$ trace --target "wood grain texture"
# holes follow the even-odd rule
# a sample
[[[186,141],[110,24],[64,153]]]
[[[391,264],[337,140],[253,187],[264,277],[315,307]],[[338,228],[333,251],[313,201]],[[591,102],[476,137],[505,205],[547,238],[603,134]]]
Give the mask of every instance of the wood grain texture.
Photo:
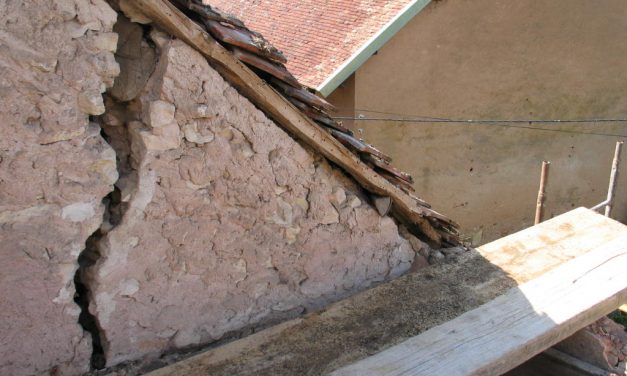
[[[388,196],[393,200],[394,211],[400,220],[414,226],[436,246],[441,243],[442,237],[427,218],[443,223],[454,228],[459,227],[456,223],[436,211],[421,206],[403,191],[389,182],[364,163],[354,154],[303,114],[281,95],[238,60],[199,26],[183,14],[172,4],[165,0],[134,0],[132,5],[164,30],[186,42],[206,57],[209,63],[239,91],[289,133],[313,148],[340,167],[350,175],[366,190],[380,196]]]
[[[486,304],[389,349],[332,373],[335,376],[364,375],[499,375],[515,367],[615,309],[627,298],[627,232],[609,243],[605,243],[553,270],[516,288]]]
[[[314,375],[325,374],[386,349],[480,306],[505,293],[511,288],[547,273],[565,263],[581,256],[598,247],[606,246],[627,234],[627,227],[585,208],[580,208],[462,255],[456,263],[431,266],[331,305],[324,310],[257,333],[154,372],[153,376],[176,375],[296,375],[303,374]]]
[[[478,248],[479,253],[493,264],[497,265],[520,284],[540,276],[565,262],[588,252],[598,246],[614,240],[624,232],[627,227],[617,221],[609,220],[604,216],[585,208],[577,208],[565,214],[519,232],[494,241]]]

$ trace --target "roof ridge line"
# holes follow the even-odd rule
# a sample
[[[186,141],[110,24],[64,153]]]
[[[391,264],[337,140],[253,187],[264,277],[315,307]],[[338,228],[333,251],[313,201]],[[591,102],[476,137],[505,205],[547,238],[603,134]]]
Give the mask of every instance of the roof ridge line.
[[[429,4],[432,0],[412,0],[393,18],[368,40],[356,51],[315,89],[325,97],[328,96],[362,65],[378,50],[382,47],[415,16]]]

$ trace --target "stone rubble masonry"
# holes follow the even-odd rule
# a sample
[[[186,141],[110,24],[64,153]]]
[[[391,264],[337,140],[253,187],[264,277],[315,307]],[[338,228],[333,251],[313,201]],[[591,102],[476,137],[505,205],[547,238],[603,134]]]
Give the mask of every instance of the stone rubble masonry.
[[[103,127],[123,162],[118,185],[124,211],[118,225],[102,226],[112,229],[99,241],[100,260],[88,270],[87,281],[93,294],[90,309],[100,326],[108,366],[210,343],[235,332],[296,316],[408,271],[416,257],[426,260],[417,250],[426,246],[417,239],[407,240],[390,217],[381,217],[369,204],[360,187],[313,152],[300,145],[233,89],[197,52],[185,44],[154,31],[150,34],[157,48],[158,63],[144,88],[126,87],[123,92],[141,92],[138,98],[123,104],[108,98]],[[117,82],[123,88],[128,84]]]
[[[100,137],[100,127],[90,122],[88,115],[100,115],[105,109],[101,93],[111,86],[120,69],[113,56],[118,36],[111,31],[118,15],[102,0],[24,0],[20,1],[0,1],[0,295],[0,375],[21,375],[78,374],[88,370],[91,351],[91,337],[78,325],[79,307],[73,301],[75,290],[73,282],[79,253],[85,248],[85,241],[101,224],[104,208],[101,200],[111,191],[118,175],[114,150]]]
[[[78,323],[80,308],[74,301],[78,259],[92,233],[102,234],[97,246],[102,258],[82,274],[90,293],[90,309],[100,329],[108,365],[151,357],[216,341],[234,332],[290,318],[402,274],[413,265],[427,265],[428,247],[398,227],[392,219],[379,216],[357,184],[309,150],[297,143],[227,84],[195,50],[153,29],[147,42],[143,28],[116,14],[104,0],[28,0],[0,3],[0,130],[0,375],[74,375],[88,372],[92,338]]]

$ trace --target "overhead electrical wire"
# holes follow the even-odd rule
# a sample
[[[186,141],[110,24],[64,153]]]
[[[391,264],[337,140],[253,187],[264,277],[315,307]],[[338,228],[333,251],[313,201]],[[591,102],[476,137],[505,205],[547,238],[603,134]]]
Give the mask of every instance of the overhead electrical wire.
[[[617,134],[598,132],[587,132],[575,130],[544,128],[531,126],[532,123],[545,124],[549,123],[556,124],[583,124],[606,123],[627,123],[627,118],[602,118],[580,119],[565,119],[567,120],[556,119],[457,119],[438,117],[417,116],[409,117],[399,117],[408,115],[386,112],[369,110],[355,109],[356,111],[382,114],[387,115],[394,115],[398,117],[367,117],[362,115],[355,117],[334,117],[335,120],[372,121],[381,121],[405,123],[440,123],[461,124],[474,125],[495,126],[552,132],[612,137],[627,138],[627,134]],[[530,124],[528,125],[511,125],[513,124]]]

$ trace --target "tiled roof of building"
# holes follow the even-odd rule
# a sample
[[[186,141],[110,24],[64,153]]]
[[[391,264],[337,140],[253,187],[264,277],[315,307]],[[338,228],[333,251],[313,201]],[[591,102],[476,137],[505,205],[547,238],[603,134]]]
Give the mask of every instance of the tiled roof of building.
[[[203,2],[235,16],[245,22],[249,28],[259,32],[271,43],[284,53],[287,58],[287,67],[301,83],[316,89],[360,48],[408,5],[412,0],[233,0],[203,0]]]

